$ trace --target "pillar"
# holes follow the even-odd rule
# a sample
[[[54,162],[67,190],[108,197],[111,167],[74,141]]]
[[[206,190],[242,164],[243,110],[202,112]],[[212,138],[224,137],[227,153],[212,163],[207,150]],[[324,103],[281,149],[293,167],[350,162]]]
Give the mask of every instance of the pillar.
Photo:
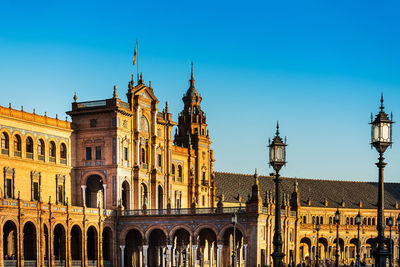
[[[223,244],[218,244],[217,246],[218,250],[217,255],[217,267],[221,267],[222,253]]]
[[[214,248],[214,244],[213,242],[209,249],[209,266],[212,267],[213,265],[213,260]]]
[[[197,249],[198,245],[192,245],[193,255],[193,267],[196,267],[197,253]]]
[[[83,206],[86,206],[86,187],[88,186],[84,185],[81,185],[82,191],[82,202]]]
[[[171,252],[172,248],[172,245],[167,245],[168,251],[167,260],[168,258],[168,267],[172,267],[172,260],[173,256]]]
[[[243,247],[244,258],[243,262],[245,267],[247,266],[247,248],[248,244],[244,244]],[[268,255],[265,256],[268,257]]]
[[[103,209],[106,209],[107,207],[107,185],[105,184],[103,184],[104,192]]]
[[[121,253],[121,267],[124,267],[125,266],[124,259],[125,245],[120,245]]]
[[[143,248],[141,249],[139,249],[139,266],[142,267],[143,267],[143,255],[142,251],[143,253]]]
[[[146,245],[143,245],[144,255],[144,267],[147,267],[148,265],[148,247],[150,246]]]

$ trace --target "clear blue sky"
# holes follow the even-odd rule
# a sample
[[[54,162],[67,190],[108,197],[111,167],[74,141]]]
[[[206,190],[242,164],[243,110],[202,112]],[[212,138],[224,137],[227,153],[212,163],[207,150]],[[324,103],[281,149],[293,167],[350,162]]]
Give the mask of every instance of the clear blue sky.
[[[378,111],[380,92],[384,93],[387,110],[400,118],[400,42],[399,1],[391,1],[169,1],[4,1],[0,2],[0,86],[2,94],[0,105],[7,106],[10,101],[14,107],[24,106],[25,111],[35,108],[38,113],[64,117],[71,104],[73,94],[76,90],[80,101],[111,98],[114,84],[118,86],[119,96],[124,96],[131,73],[134,42],[138,38],[140,67],[146,81],[151,80],[162,109],[167,100],[175,120],[183,106],[181,98],[188,86],[190,60],[194,60],[196,85],[202,95],[216,158],[215,170],[242,173],[253,173],[256,167],[262,175],[271,172],[267,165],[267,139],[274,135],[276,120],[280,122],[282,134],[288,137],[287,167],[282,170],[282,175],[301,177],[374,181],[377,176],[376,161],[377,153],[370,149],[370,113]],[[400,181],[400,122],[393,126],[394,146],[387,153],[386,181]]]

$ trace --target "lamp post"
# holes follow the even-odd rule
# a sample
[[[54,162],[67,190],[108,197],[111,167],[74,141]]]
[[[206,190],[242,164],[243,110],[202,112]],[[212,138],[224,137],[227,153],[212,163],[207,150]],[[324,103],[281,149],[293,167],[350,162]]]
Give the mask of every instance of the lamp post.
[[[271,143],[269,140],[269,165],[272,166],[275,171],[275,200],[276,198],[275,207],[275,225],[273,241],[274,250],[271,255],[273,259],[273,267],[283,267],[282,259],[285,255],[282,251],[281,221],[281,210],[280,179],[279,172],[282,167],[286,164],[286,152],[285,154],[286,140],[284,143],[279,135],[279,124],[277,123],[276,133]]]
[[[232,215],[233,233],[233,244],[232,261],[232,266],[235,267],[236,267],[236,231],[237,215],[235,211]]]
[[[392,267],[393,252],[392,249],[392,230],[393,222],[393,218],[390,216],[388,219],[387,224],[389,227],[389,254],[390,252],[389,259],[389,267]]]
[[[317,237],[316,250],[316,254],[315,267],[318,267],[319,263],[319,235],[320,225],[318,221],[317,222],[317,223],[315,227],[317,232]]]
[[[371,116],[371,145],[374,146],[379,154],[378,163],[376,163],[379,170],[378,204],[377,211],[377,227],[378,235],[376,239],[377,243],[377,247],[373,253],[375,258],[375,267],[385,267],[387,258],[390,254],[386,246],[385,248],[386,239],[384,235],[384,178],[383,171],[386,164],[383,155],[386,150],[392,143],[391,139],[392,135],[392,130],[391,126],[393,122],[384,111],[383,98],[383,94],[381,97],[381,102],[380,111],[372,122],[372,113]]]
[[[336,251],[335,255],[336,261],[335,266],[338,267],[339,265],[339,252],[338,254],[339,248],[339,231],[340,217],[340,213],[338,208],[336,212],[334,218],[337,225],[337,229],[336,246]]]
[[[357,237],[357,250],[356,263],[356,267],[359,267],[360,265],[360,226],[362,219],[360,213],[361,212],[359,212],[355,219],[355,223],[357,224],[357,228],[358,232]]]
[[[398,235],[398,263],[400,267],[400,213],[397,218]]]

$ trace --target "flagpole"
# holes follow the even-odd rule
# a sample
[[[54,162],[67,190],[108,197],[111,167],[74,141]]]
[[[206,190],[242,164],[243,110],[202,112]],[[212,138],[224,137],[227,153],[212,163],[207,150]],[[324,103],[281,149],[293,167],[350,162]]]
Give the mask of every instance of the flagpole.
[[[138,52],[138,48],[137,50],[137,79],[139,82],[139,67]],[[136,47],[138,47],[138,42],[136,39]]]

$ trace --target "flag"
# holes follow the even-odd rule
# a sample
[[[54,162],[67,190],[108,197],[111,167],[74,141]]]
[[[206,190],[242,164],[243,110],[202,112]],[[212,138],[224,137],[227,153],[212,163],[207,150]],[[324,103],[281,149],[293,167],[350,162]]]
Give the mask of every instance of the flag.
[[[137,52],[137,42],[136,40],[134,52],[133,64],[134,66],[136,62]]]

